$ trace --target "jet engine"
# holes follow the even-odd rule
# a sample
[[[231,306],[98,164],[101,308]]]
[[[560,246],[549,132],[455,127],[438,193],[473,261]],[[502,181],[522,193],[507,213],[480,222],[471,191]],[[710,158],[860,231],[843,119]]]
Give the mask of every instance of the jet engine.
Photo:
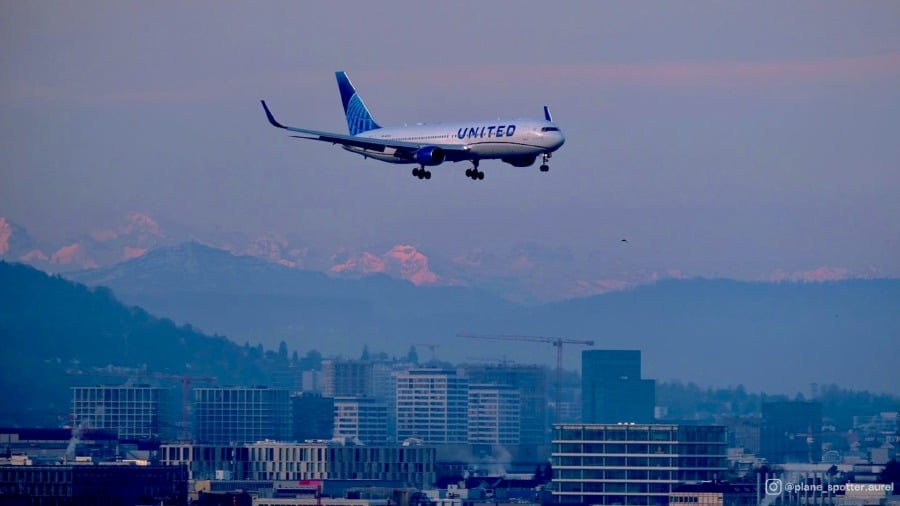
[[[426,166],[435,166],[441,164],[445,159],[445,154],[444,150],[436,146],[426,146],[417,150],[415,154],[415,161],[421,165]]]

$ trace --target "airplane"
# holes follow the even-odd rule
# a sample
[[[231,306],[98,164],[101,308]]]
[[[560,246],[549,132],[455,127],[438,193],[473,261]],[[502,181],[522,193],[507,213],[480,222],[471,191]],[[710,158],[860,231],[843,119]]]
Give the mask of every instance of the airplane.
[[[534,164],[539,155],[542,159],[540,172],[549,172],[549,159],[565,142],[564,134],[553,121],[548,107],[544,105],[544,119],[527,119],[501,120],[394,127],[382,127],[376,122],[344,71],[337,71],[336,76],[350,135],[286,126],[277,121],[264,100],[260,100],[269,122],[278,128],[299,134],[290,137],[328,142],[365,157],[396,164],[418,164],[411,174],[418,179],[430,179],[432,174],[429,168],[448,162],[470,161],[473,166],[464,172],[471,180],[484,180],[484,172],[478,169],[480,160],[497,159],[516,167],[528,167]]]

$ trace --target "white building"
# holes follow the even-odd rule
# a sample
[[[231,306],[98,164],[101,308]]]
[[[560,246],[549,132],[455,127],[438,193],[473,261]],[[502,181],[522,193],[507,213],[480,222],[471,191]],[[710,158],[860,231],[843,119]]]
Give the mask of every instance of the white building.
[[[469,385],[468,404],[468,442],[474,444],[506,444],[515,445],[520,443],[520,393],[518,389],[507,385],[483,384]]]
[[[396,412],[397,442],[413,438],[432,444],[465,443],[468,438],[468,380],[454,370],[432,369],[411,369],[396,374]]]
[[[369,397],[335,397],[334,402],[334,437],[338,439],[344,439],[348,441],[357,441],[365,445],[384,444],[388,441],[388,409],[385,403],[377,399]]]

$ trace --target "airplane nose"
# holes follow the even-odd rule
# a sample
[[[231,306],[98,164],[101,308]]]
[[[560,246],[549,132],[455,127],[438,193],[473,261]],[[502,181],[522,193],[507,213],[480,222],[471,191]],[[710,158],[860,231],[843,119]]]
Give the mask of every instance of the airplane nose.
[[[554,144],[554,149],[557,149],[562,146],[565,142],[565,137],[561,130],[555,133],[557,133],[557,135]]]

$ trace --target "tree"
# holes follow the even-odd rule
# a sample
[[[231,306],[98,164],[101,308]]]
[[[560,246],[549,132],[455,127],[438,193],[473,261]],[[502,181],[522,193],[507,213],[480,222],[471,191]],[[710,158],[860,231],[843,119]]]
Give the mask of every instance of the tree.
[[[300,366],[301,370],[321,370],[322,354],[316,350],[310,350],[300,361]]]
[[[278,359],[282,364],[286,364],[288,360],[288,348],[286,343],[283,339],[279,344],[278,355]]]
[[[406,362],[413,364],[418,364],[419,360],[417,352],[415,345],[412,345],[407,353]]]

